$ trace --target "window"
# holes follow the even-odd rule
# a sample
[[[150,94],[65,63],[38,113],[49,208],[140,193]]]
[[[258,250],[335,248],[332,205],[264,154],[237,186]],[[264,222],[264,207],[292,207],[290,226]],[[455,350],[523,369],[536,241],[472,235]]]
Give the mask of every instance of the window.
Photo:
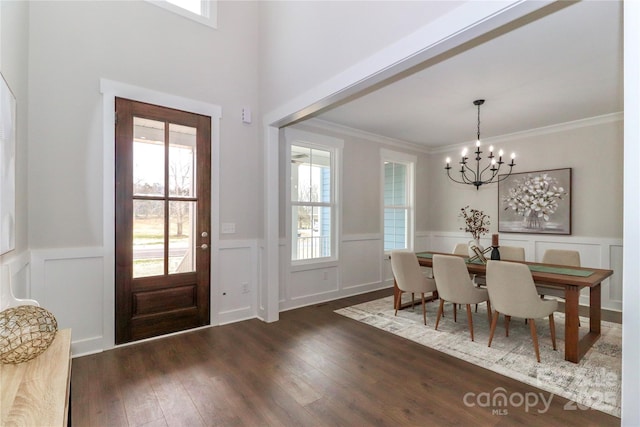
[[[412,249],[413,245],[414,213],[414,173],[415,157],[401,153],[382,150],[383,182],[383,193],[384,251],[407,249]]]
[[[146,0],[155,5],[208,26],[213,28],[217,28],[217,0]]]
[[[313,261],[324,261],[336,259],[337,213],[337,174],[338,154],[342,147],[342,141],[332,138],[291,129],[287,129],[286,133],[289,150],[290,204],[291,259],[295,264]]]

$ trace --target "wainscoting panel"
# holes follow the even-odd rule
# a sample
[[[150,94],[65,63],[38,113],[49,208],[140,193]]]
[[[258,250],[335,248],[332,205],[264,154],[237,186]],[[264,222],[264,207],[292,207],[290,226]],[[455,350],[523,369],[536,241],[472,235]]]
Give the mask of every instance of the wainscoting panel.
[[[322,267],[320,268],[306,269],[292,272],[290,276],[290,290],[289,294],[291,300],[301,299],[306,297],[327,294],[338,290],[338,267]]]
[[[40,305],[52,312],[56,318],[60,329],[72,328],[72,354],[77,355],[102,349],[104,266],[102,248],[66,248],[61,249],[33,250],[31,254],[31,297],[39,301]]]
[[[250,240],[244,241],[236,240],[232,241],[224,240],[219,243],[219,276],[220,283],[218,287],[219,309],[219,324],[224,324],[256,317],[257,298],[258,262],[256,241]],[[212,284],[212,292],[216,292],[215,288]]]
[[[352,235],[342,241],[341,250],[342,280],[342,288],[347,289],[358,287],[369,284],[378,284],[381,280],[381,266],[380,261],[383,257],[381,245],[380,236],[376,235],[370,236],[369,235],[357,236]]]
[[[603,288],[603,306],[605,300],[608,300],[608,305],[612,307],[617,307],[617,310],[622,311],[622,299],[623,295],[622,291],[623,287],[622,279],[623,275],[623,246],[621,245],[613,244],[609,246],[609,255],[611,262],[609,268],[614,271],[614,275],[608,280],[608,287]]]
[[[2,265],[8,267],[10,276],[10,281],[13,294],[16,298],[23,299],[32,299],[30,288],[30,253],[26,251],[16,255],[12,254],[11,258],[7,255],[3,256],[3,260]]]
[[[385,268],[381,246],[381,234],[365,234],[361,235],[344,235],[340,243],[340,261],[291,267],[286,241],[281,241],[280,252],[281,277],[280,292],[280,311],[287,310],[331,300],[363,293],[391,286],[393,282],[384,280]]]

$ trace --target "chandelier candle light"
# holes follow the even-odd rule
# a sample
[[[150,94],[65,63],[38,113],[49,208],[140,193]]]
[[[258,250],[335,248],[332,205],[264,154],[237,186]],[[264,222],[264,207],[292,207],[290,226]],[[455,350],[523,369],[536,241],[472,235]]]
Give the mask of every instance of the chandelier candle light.
[[[489,146],[488,164],[481,170],[480,163],[482,159],[480,154],[484,152],[480,150],[480,106],[484,104],[485,100],[480,99],[473,102],[478,108],[477,135],[475,156],[476,164],[475,171],[466,164],[469,159],[467,148],[463,149],[460,163],[461,167],[459,171],[461,175],[461,180],[454,179],[450,173],[451,168],[450,164],[451,158],[446,158],[446,165],[445,169],[449,178],[453,181],[458,183],[474,185],[478,191],[481,185],[490,183],[504,181],[511,173],[512,169],[515,164],[515,153],[511,153],[511,161],[508,165],[509,169],[508,173],[499,179],[493,180],[497,177],[501,166],[505,162],[502,160],[503,154],[503,150],[498,151],[498,161],[493,153],[493,146]],[[488,179],[483,179],[483,175],[488,171],[489,173]]]

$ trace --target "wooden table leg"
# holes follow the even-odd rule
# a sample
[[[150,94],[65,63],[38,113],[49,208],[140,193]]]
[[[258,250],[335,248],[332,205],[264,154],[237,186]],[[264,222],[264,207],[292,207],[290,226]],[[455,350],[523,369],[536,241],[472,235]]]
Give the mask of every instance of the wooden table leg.
[[[565,312],[566,316],[565,325],[565,360],[577,363],[582,357],[600,337],[601,329],[601,283],[590,288],[589,324],[590,328],[588,333],[580,339],[579,334],[579,320],[578,316],[580,288],[575,286],[567,286],[565,289]]]
[[[600,334],[601,332],[601,284],[597,284],[597,285],[590,288],[590,332]]]
[[[579,302],[580,288],[576,286],[566,286],[565,291],[565,359],[578,364],[579,358]]]

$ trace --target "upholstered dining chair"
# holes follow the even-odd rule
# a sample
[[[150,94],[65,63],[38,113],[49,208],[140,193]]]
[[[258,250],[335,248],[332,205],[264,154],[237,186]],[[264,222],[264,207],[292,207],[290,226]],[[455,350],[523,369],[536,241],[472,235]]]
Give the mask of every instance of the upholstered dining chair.
[[[580,252],[575,250],[548,249],[543,253],[542,263],[570,266],[576,267],[580,267],[581,263],[580,258]]]
[[[468,244],[464,243],[457,243],[454,247],[452,253],[456,255],[463,255],[467,256],[469,252],[468,251]]]
[[[476,304],[487,301],[487,314],[490,323],[491,321],[491,306],[488,293],[486,289],[476,287],[470,278],[465,263],[464,259],[458,256],[433,254],[433,270],[440,303],[437,315],[435,329],[437,330],[440,319],[442,316],[445,302],[453,303],[454,311],[454,321],[457,321],[456,314],[456,304],[462,304],[466,305],[467,317],[472,342],[474,339],[473,323],[471,309],[471,304]]]
[[[581,267],[580,255],[579,251],[574,250],[546,249],[543,255],[542,263],[560,265],[572,267]],[[564,299],[564,289],[557,288],[538,285],[537,289],[539,294],[543,296],[547,295],[562,298]]]
[[[500,256],[500,260],[509,261],[525,261],[525,250],[523,247],[507,246],[500,246],[499,249]]]
[[[529,324],[537,361],[540,362],[540,356],[535,319],[542,318],[548,316],[553,349],[556,350],[555,324],[553,314],[559,308],[556,300],[544,300],[539,298],[531,273],[526,264],[503,261],[491,261],[487,262],[487,289],[495,311],[491,325],[490,335],[488,345],[490,347],[493,339],[499,315],[503,314],[505,318],[505,328],[507,338],[509,330],[509,321],[512,316],[527,319]]]
[[[420,267],[419,262],[415,253],[407,251],[392,251],[390,255],[392,271],[398,288],[400,290],[400,294],[397,299],[395,310],[395,316],[400,307],[402,293],[412,293],[412,302],[414,293],[420,293],[422,298],[423,320],[426,326],[426,316],[425,293],[434,292],[437,290],[435,280],[424,275]]]

